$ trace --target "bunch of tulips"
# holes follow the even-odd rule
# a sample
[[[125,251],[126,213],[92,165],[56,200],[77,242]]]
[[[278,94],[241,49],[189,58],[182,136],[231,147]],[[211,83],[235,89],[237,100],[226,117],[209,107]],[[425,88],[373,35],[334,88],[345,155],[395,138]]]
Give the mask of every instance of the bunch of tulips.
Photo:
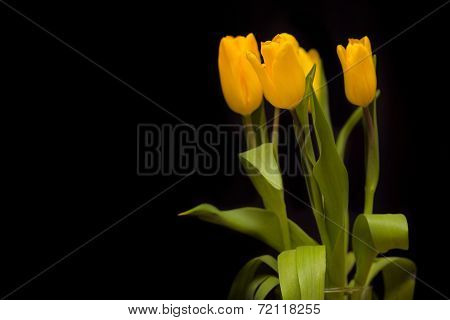
[[[202,204],[179,215],[191,216],[238,231],[264,242],[271,248],[266,255],[254,258],[242,267],[231,286],[229,299],[413,299],[416,269],[414,262],[406,258],[385,255],[392,249],[408,249],[408,225],[404,214],[373,213],[374,198],[379,176],[379,157],[376,101],[380,93],[377,89],[376,58],[373,54],[369,38],[350,39],[346,48],[337,45],[337,54],[342,66],[346,97],[356,108],[335,137],[329,111],[329,98],[324,69],[318,52],[314,49],[306,51],[291,34],[283,33],[261,44],[261,56],[254,35],[223,38],[220,42],[218,64],[223,95],[229,107],[243,117],[248,149],[239,155],[242,164],[262,200],[263,208],[247,207],[230,210],[221,210],[209,204]],[[295,222],[289,219],[284,199],[285,192],[278,162],[278,118],[287,109],[291,115],[297,143],[301,146],[299,156],[311,208],[321,239],[314,239]],[[364,209],[350,226],[348,207],[349,199],[349,186],[347,169],[344,161],[347,139],[358,122],[363,124],[365,144],[365,190]],[[274,107],[272,133],[270,139],[267,131],[265,99]],[[373,289],[370,282],[379,275],[383,277],[384,293]]]

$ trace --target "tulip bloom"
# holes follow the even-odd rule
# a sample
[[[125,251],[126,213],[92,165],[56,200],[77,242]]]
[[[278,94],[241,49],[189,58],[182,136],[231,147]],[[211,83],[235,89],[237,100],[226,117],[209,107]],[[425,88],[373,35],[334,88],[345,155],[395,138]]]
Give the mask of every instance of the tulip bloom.
[[[219,54],[218,61],[220,78],[222,89],[226,102],[233,111],[242,115],[249,115],[259,107],[262,101],[263,93],[261,84],[255,72],[246,57],[247,50],[253,53],[256,60],[260,60],[257,43],[254,35],[250,33],[247,37],[240,36],[236,37],[229,36],[222,38],[219,48]]]
[[[292,109],[296,107],[303,97],[305,89],[305,75],[299,59],[298,44],[294,37],[288,34],[276,35],[273,40],[262,43],[261,52],[264,59],[264,64],[261,63],[257,55],[249,51],[247,57],[257,74],[263,87],[265,97],[274,107],[285,109]]]
[[[342,46],[338,44],[337,53],[343,69],[344,75],[345,92],[348,100],[356,106],[365,107],[371,103],[375,97],[377,85],[376,73],[373,59],[371,46],[369,38],[366,36],[359,40],[355,39],[350,39],[346,49]]]

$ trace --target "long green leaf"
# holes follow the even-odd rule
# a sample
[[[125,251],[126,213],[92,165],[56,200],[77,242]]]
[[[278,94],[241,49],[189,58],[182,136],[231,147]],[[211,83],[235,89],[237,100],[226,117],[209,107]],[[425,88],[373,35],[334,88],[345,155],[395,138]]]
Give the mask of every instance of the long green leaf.
[[[355,284],[359,286],[364,286],[373,262],[377,254],[386,252],[392,249],[408,249],[408,228],[407,221],[404,215],[400,214],[360,214],[355,221],[353,229],[353,237],[352,242],[356,260],[356,265]]]
[[[246,300],[253,300],[257,291],[261,285],[269,276],[268,274],[258,274],[260,275],[256,275],[254,279],[250,282],[246,289],[245,295],[244,298]]]
[[[325,223],[330,242],[334,247],[327,251],[328,257],[327,261],[328,265],[328,278],[331,286],[344,287],[346,283],[345,257],[347,252],[348,244],[348,176],[347,171],[337,151],[333,131],[330,124],[327,120],[314,92],[312,92],[312,111],[314,127],[320,155],[318,160],[313,169],[313,175],[316,180],[323,198],[324,204],[324,211],[326,218]],[[316,71],[313,66],[311,72]]]
[[[297,300],[301,299],[301,294],[297,271],[297,256],[295,248],[294,250],[288,250],[281,253],[278,257],[278,264],[279,278],[282,295],[284,300]]]
[[[178,215],[183,216],[195,216],[202,220],[215,224],[224,226],[228,228],[253,237],[267,244],[279,252],[283,251],[284,248],[279,220],[276,214],[267,210],[259,208],[246,207],[232,210],[227,210],[223,211],[209,204],[202,204]],[[296,245],[313,245],[317,243],[310,237],[297,225],[293,221],[288,221],[292,242]]]
[[[293,250],[288,250],[281,253],[278,258],[278,262],[279,278],[283,299],[292,300],[296,299],[315,300],[324,298],[324,294],[326,267],[326,251],[325,246],[300,246]]]
[[[413,299],[415,284],[416,267],[413,261],[406,258],[396,257],[385,257],[376,259],[371,268],[367,280],[366,285],[370,284],[372,280],[380,271],[383,273],[384,287],[384,299],[389,300],[408,300]]]
[[[331,124],[331,120],[329,108],[328,86],[328,83],[325,74],[322,61],[323,60],[319,59],[319,65],[320,63],[319,70],[320,73],[319,78],[319,88],[316,93],[317,95],[320,106],[324,109],[324,113],[329,123]]]
[[[276,213],[280,221],[279,225],[281,229],[281,233],[283,241],[284,248],[288,249],[291,247],[288,222],[284,197],[282,180],[277,161],[274,155],[273,145],[271,143],[267,143],[259,146],[259,147],[252,149],[240,154],[240,159],[242,164],[256,189],[262,198],[265,208]]]
[[[257,257],[252,259],[245,264],[234,279],[228,298],[233,300],[240,299],[244,299],[248,298],[248,288],[254,284],[255,278],[257,274],[258,269],[263,265],[265,265],[272,269],[275,272],[277,272],[277,261],[273,257],[268,255]],[[256,290],[261,283],[261,281],[255,288],[253,292],[257,291]],[[252,292],[252,296],[248,299],[252,299],[254,294]]]
[[[297,272],[300,286],[301,296],[302,299],[313,300],[324,299],[325,274],[326,272],[326,253],[325,246],[301,246],[296,249],[297,253]]]
[[[300,161],[304,175],[305,180],[313,215],[314,215],[319,232],[322,244],[329,246],[329,239],[326,228],[323,205],[323,199],[318,186],[317,182],[313,176],[313,168],[316,163],[316,158],[310,132],[309,111],[313,102],[312,95],[312,85],[314,78],[315,66],[306,77],[306,84],[305,95],[300,104],[296,107],[296,111],[293,115],[294,119],[294,125],[299,145],[300,155]],[[298,123],[295,118],[296,116],[298,120]]]
[[[265,105],[264,98],[260,106],[260,107],[251,114],[252,123],[254,127],[256,135],[257,144],[258,146],[265,143],[269,142],[267,126],[266,114],[265,109]]]
[[[351,251],[352,252],[348,252],[346,258],[346,272],[347,274],[351,272],[355,264],[356,260],[354,253]]]

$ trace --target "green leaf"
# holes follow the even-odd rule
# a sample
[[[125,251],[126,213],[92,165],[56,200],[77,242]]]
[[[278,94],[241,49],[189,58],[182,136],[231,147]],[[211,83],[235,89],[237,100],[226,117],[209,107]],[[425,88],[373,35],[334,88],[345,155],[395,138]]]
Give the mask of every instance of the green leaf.
[[[312,98],[312,87],[310,84],[314,81],[314,76],[315,68],[313,68],[306,78],[305,92],[304,97],[297,107],[295,108],[295,112],[297,116],[301,126],[301,128],[298,128],[299,132],[303,137],[301,141],[304,145],[300,145],[300,151],[307,157],[304,161],[308,160],[310,165],[314,165],[316,161],[313,145],[310,132],[308,130],[310,129],[309,116],[309,111],[307,111],[311,108]],[[304,173],[307,175],[313,173],[308,171]],[[295,120],[293,125],[296,125]]]
[[[283,190],[282,178],[279,171],[278,164],[273,154],[273,146],[271,143],[267,143],[248,151],[244,152],[239,155],[242,162],[247,172],[251,177],[256,176],[263,178],[264,184],[267,184],[272,188],[276,190]]]
[[[325,246],[300,246],[295,249],[282,252],[278,258],[278,262],[279,278],[283,299],[288,300],[302,299],[307,300],[313,300],[324,299],[324,294],[326,267],[326,254]]]
[[[325,74],[322,61],[320,58],[319,65],[320,63],[319,70],[320,73],[319,78],[319,87],[316,93],[317,95],[320,106],[324,109],[324,113],[329,123],[331,124],[331,119],[329,109],[328,84]]]
[[[353,237],[352,242],[356,260],[356,265],[355,284],[359,286],[364,286],[367,280],[370,269],[375,258],[380,253],[384,253],[392,249],[408,249],[408,228],[407,221],[404,215],[400,214],[360,214],[355,221],[353,229]]]
[[[260,107],[251,114],[252,123],[254,126],[256,135],[257,145],[258,146],[265,143],[269,142],[267,124],[264,98],[260,106]]]
[[[310,202],[312,208],[312,212],[315,218],[318,228],[322,244],[329,246],[329,239],[326,228],[325,221],[323,214],[323,200],[317,183],[313,175],[313,168],[316,163],[316,159],[311,136],[309,129],[310,128],[308,107],[310,109],[313,102],[312,96],[313,94],[312,85],[315,73],[315,67],[313,67],[306,78],[306,87],[304,97],[300,104],[296,107],[296,111],[293,115],[294,119],[294,125],[299,145],[301,163]],[[298,120],[297,123],[295,116]]]
[[[278,265],[280,285],[283,299],[286,300],[296,300],[301,299],[301,294],[297,271],[297,256],[295,248],[294,250],[288,250],[281,253],[278,257]]]
[[[247,207],[231,210],[222,211],[212,205],[206,204],[202,204],[178,215],[183,216],[195,216],[202,220],[215,224],[224,226],[228,228],[253,237],[267,244],[279,252],[283,251],[284,248],[279,220],[276,214],[270,211],[264,209],[258,208]],[[311,238],[299,227],[293,222],[289,220],[288,224],[291,231],[292,239],[292,243],[299,245],[314,245],[316,242]]]
[[[284,248],[288,250],[291,246],[289,233],[289,229],[283,190],[282,180],[277,161],[274,155],[273,145],[270,143],[260,145],[259,147],[247,151],[240,154],[240,159],[242,164],[256,189],[262,198],[265,208],[277,214],[279,219]]]
[[[325,276],[326,266],[326,253],[325,246],[301,246],[296,249],[297,253],[297,272],[300,286],[301,296],[302,299],[314,300],[323,299],[324,297]]]
[[[318,185],[323,198],[324,208],[324,213],[326,217],[325,223],[330,243],[335,245],[327,251],[329,267],[328,278],[331,286],[342,287],[346,286],[345,258],[348,246],[348,238],[347,234],[348,228],[348,176],[347,171],[337,151],[333,131],[313,91],[312,92],[312,111],[314,127],[320,155],[313,169],[313,175]],[[312,83],[309,83],[310,89],[312,91]],[[313,67],[312,72],[316,69]]]
[[[376,259],[372,266],[366,283],[368,285],[377,274],[382,270],[384,283],[384,299],[389,300],[408,300],[413,299],[415,284],[416,267],[414,262],[406,258],[396,257],[385,257]]]
[[[266,274],[258,274],[260,275],[256,275],[254,279],[249,283],[246,289],[244,297],[245,300],[253,300],[256,293],[261,284],[270,276]]]
[[[249,287],[254,285],[255,278],[257,274],[258,269],[263,265],[267,266],[276,272],[277,272],[277,261],[272,257],[268,255],[258,257],[254,258],[247,262],[239,272],[235,278],[232,285],[228,298],[233,300],[238,299],[245,299],[248,297]],[[253,292],[255,292],[258,287],[261,283],[260,281],[256,286]]]
[[[346,260],[346,270],[347,276],[353,268],[355,264],[356,260],[354,253],[351,251],[347,253]]]
[[[267,296],[273,290],[278,286],[279,286],[279,280],[277,277],[269,275],[265,279],[258,288],[254,295],[253,299],[256,300],[264,300]]]

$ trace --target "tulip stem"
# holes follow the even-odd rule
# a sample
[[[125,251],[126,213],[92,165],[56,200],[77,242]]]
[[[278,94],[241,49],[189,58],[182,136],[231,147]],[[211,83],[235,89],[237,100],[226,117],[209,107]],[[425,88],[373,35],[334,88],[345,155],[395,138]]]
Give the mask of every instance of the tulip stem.
[[[252,149],[256,147],[256,136],[253,125],[252,120],[250,115],[244,115],[243,117],[243,121],[246,138],[248,150]]]
[[[280,111],[278,108],[274,108],[274,116],[273,121],[272,136],[271,141],[273,145],[275,157],[277,160],[278,162],[278,150],[279,130],[279,123]]]
[[[371,144],[374,142],[375,134],[374,130],[372,117],[370,113],[369,107],[363,107],[363,115],[365,123],[367,127],[369,143]]]
[[[366,140],[365,138],[366,150],[366,173],[365,190],[364,213],[367,214],[372,214],[373,212],[374,197],[379,177],[379,160],[378,137],[376,110],[376,100],[375,98],[371,105],[363,108],[364,125]]]

